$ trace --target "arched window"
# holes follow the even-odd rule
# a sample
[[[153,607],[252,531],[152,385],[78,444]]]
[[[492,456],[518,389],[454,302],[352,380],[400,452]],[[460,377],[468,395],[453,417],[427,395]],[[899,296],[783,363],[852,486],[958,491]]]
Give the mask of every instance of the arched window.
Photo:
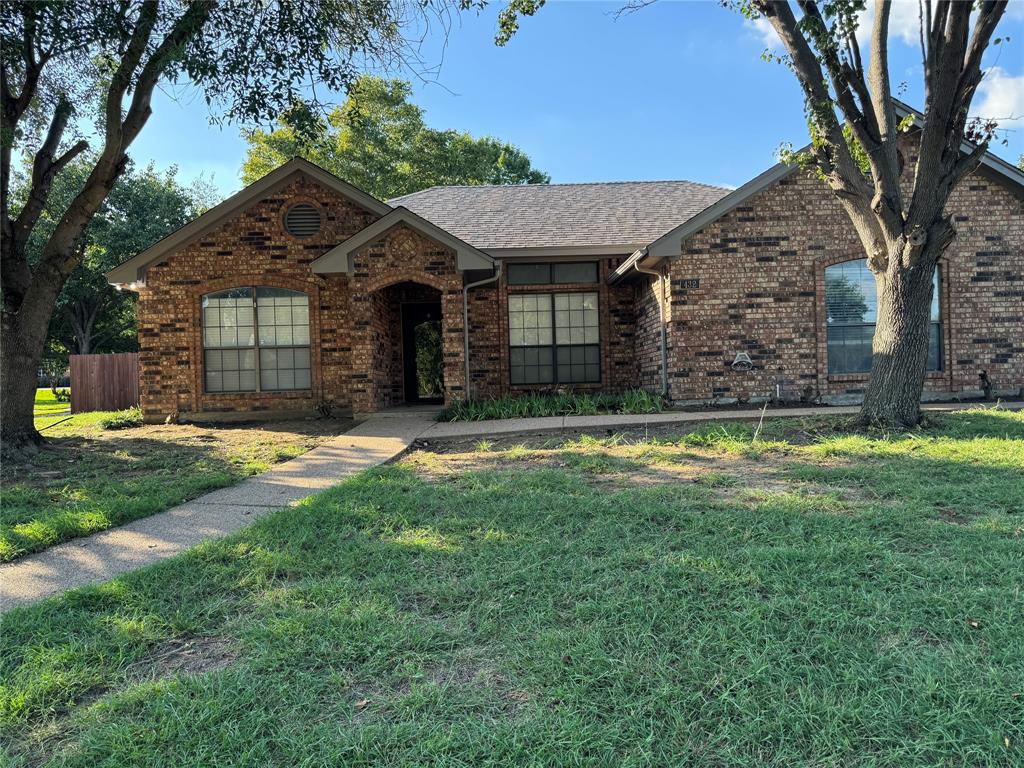
[[[280,391],[311,388],[308,295],[287,289],[264,287],[240,287],[205,295],[201,299],[203,334],[205,391],[210,392]]]
[[[872,343],[877,315],[876,284],[865,259],[847,261],[825,268],[825,290],[828,370],[829,374],[866,373],[871,369]],[[937,268],[934,279],[929,340],[928,370],[941,370],[941,331],[939,307],[939,276]]]

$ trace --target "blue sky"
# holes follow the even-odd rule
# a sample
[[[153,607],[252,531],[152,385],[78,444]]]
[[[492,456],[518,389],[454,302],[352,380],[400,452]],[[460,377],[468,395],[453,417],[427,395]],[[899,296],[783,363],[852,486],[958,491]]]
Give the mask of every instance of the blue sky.
[[[616,20],[613,13],[622,3],[558,1],[546,5],[536,17],[524,19],[518,34],[504,49],[493,44],[497,3],[482,14],[466,13],[453,20],[445,46],[439,24],[426,39],[422,54],[427,63],[442,64],[430,83],[409,74],[429,125],[495,136],[518,145],[556,182],[603,181],[639,179],[687,179],[736,187],[772,164],[780,142],[806,143],[800,91],[790,71],[760,57],[773,34],[712,2],[662,2]],[[210,126],[203,99],[183,93],[176,102],[164,94],[155,99],[154,115],[130,152],[141,165],[153,161],[159,168],[177,164],[184,182],[202,176],[225,194],[240,189],[239,170],[246,151],[237,126]],[[1024,0],[1013,0],[999,32],[1012,41],[991,51],[985,65],[995,67],[973,103],[989,117],[1024,116]],[[921,105],[920,56],[916,41],[917,0],[896,0],[890,61],[894,82],[907,81],[904,101]],[[1005,124],[1009,146],[996,146],[995,152],[1013,163],[1024,150],[1024,118]]]

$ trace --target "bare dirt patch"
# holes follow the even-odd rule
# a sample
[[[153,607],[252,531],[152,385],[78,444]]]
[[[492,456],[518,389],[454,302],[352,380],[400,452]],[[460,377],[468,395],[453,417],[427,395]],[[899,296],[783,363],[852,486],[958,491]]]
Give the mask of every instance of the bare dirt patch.
[[[556,469],[573,472],[591,486],[612,493],[634,488],[657,487],[688,487],[704,493],[707,499],[742,507],[753,507],[773,498],[791,494],[811,500],[823,508],[847,509],[850,504],[864,500],[865,492],[855,487],[829,485],[797,479],[789,475],[794,459],[793,450],[784,447],[753,454],[697,445],[650,442],[616,433],[609,441],[597,442],[576,441],[563,435],[535,435],[532,440],[521,435],[500,442],[490,441],[467,452],[467,441],[422,446],[404,455],[400,461],[413,467],[420,477],[430,484],[456,483],[464,473],[484,471]],[[800,456],[800,461],[819,463],[809,456]],[[835,463],[835,459],[827,458],[822,463]]]
[[[212,636],[173,639],[154,648],[128,669],[128,677],[134,682],[159,679],[174,676],[194,676],[220,670],[234,663],[240,655],[227,638]]]

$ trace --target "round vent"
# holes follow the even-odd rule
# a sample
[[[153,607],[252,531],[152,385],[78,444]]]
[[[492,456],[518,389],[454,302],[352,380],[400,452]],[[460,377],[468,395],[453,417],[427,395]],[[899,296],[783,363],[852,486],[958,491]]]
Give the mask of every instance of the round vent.
[[[321,212],[314,206],[307,203],[300,203],[291,207],[286,213],[284,219],[285,230],[294,237],[307,238],[319,233],[321,226]]]

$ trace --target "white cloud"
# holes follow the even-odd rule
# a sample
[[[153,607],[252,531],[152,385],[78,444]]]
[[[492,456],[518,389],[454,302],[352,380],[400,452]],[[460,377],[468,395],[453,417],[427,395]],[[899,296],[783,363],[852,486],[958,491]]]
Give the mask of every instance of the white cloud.
[[[775,51],[781,50],[782,44],[770,22],[764,16],[760,16],[754,19],[744,19],[744,27],[756,37],[763,47]]]
[[[920,38],[920,21],[918,0],[895,0],[892,4],[889,23],[890,31],[890,40],[897,39],[908,45],[918,46]],[[770,23],[763,16],[756,19],[744,21],[744,26],[759,42],[764,47],[776,52],[781,51],[782,45]],[[859,21],[856,36],[864,57],[867,58],[873,19],[874,4],[869,3],[859,15]],[[1019,3],[1024,8],[1024,0]]]
[[[1013,76],[1000,67],[994,67],[987,71],[979,87],[971,113],[986,118],[995,118],[1005,122],[1012,117],[1015,121],[1024,120],[1024,75]]]

